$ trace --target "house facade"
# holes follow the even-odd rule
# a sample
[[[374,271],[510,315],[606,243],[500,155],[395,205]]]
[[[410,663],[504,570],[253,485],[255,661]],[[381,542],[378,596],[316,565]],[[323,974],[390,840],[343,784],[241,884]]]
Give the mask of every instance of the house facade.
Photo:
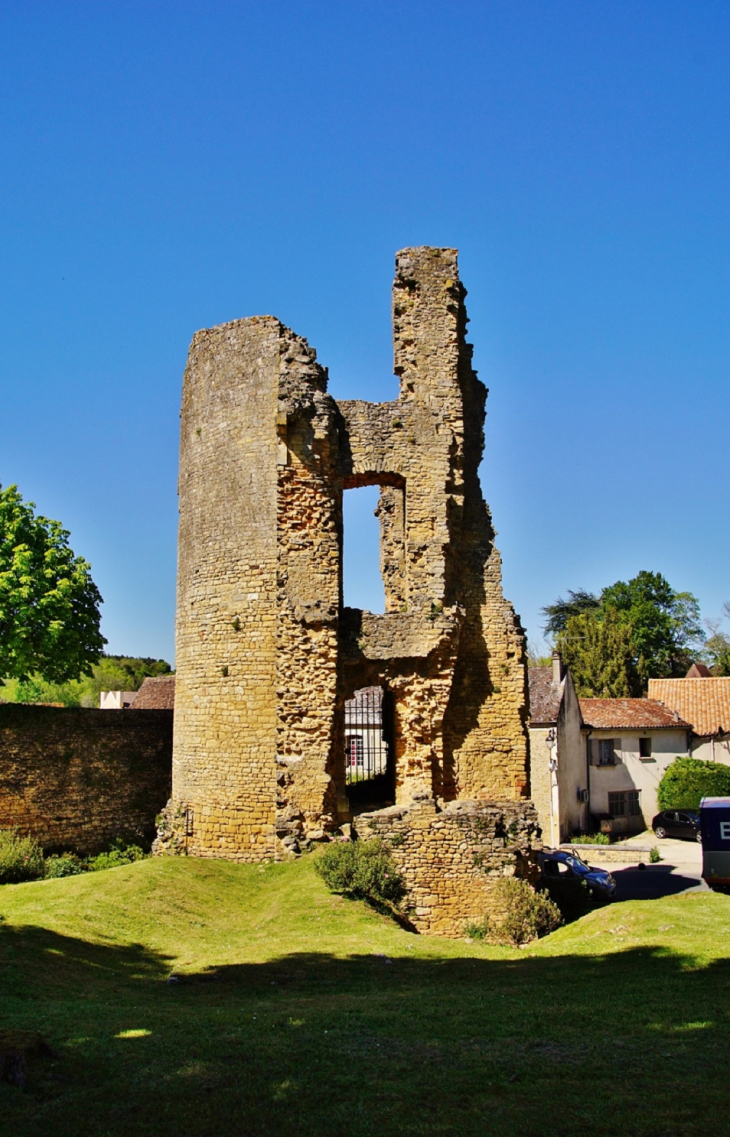
[[[584,742],[581,731],[582,724],[579,703],[571,676],[556,654],[550,666],[528,667],[530,711],[529,729],[530,749],[530,778],[531,796],[537,810],[544,844],[556,846],[576,831],[584,830],[588,824],[588,794]]]
[[[591,812],[594,818],[603,822],[602,827],[614,833],[639,832],[650,826],[653,816],[658,812],[657,793],[659,783],[665,771],[676,757],[688,755],[691,727],[679,714],[656,699],[589,698],[579,700],[583,727]]]

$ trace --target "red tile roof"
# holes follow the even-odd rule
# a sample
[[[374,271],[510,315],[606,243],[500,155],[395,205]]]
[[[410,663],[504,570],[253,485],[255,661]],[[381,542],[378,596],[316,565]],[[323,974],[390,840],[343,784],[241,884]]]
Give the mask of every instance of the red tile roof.
[[[173,709],[175,701],[175,674],[145,678],[130,709]]]
[[[677,728],[687,730],[691,725],[655,698],[581,698],[579,702],[584,724],[595,729],[624,729]]]
[[[677,679],[649,679],[649,693],[652,698],[659,699],[669,708],[676,711],[690,723],[695,733],[704,736],[730,732],[730,677],[704,677]]]

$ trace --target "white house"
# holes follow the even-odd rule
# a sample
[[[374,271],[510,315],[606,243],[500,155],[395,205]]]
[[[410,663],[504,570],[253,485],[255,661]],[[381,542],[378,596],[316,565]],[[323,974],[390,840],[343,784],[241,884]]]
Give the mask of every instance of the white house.
[[[590,809],[594,817],[604,816],[612,832],[638,832],[649,826],[658,809],[657,788],[663,774],[677,756],[687,756],[691,727],[679,714],[654,698],[588,698],[579,700],[588,766]]]

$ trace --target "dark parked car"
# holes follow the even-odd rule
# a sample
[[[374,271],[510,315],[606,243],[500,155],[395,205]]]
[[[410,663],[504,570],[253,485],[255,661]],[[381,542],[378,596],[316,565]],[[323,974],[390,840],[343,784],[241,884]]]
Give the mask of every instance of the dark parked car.
[[[701,842],[700,823],[700,816],[698,812],[685,810],[665,810],[656,815],[652,822],[652,828],[657,838],[671,837],[684,838]]]
[[[616,884],[614,878],[608,871],[591,866],[584,862],[575,851],[569,852],[562,850],[543,850],[537,856],[544,880],[548,886],[555,881],[585,886],[590,896],[596,899],[612,899],[616,891]]]

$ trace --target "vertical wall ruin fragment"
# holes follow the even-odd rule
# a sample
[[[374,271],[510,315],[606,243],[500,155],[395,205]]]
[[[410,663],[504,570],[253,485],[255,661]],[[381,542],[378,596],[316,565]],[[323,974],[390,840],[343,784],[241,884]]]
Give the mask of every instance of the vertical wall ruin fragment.
[[[527,792],[524,633],[502,593],[499,555],[479,482],[486,391],[471,367],[471,348],[465,341],[466,317],[455,249],[416,248],[397,254],[393,302],[394,356],[401,394],[392,403],[336,402],[327,394],[327,377],[307,343],[269,316],[239,321],[196,334],[186,370],[182,408],[177,636],[177,695],[171,812],[185,821],[188,852],[250,861],[287,853],[349,818],[343,722],[344,701],[363,686],[384,687],[393,710],[392,800],[521,799]],[[380,616],[342,607],[342,494],[362,484],[380,486],[381,566],[387,610]]]

